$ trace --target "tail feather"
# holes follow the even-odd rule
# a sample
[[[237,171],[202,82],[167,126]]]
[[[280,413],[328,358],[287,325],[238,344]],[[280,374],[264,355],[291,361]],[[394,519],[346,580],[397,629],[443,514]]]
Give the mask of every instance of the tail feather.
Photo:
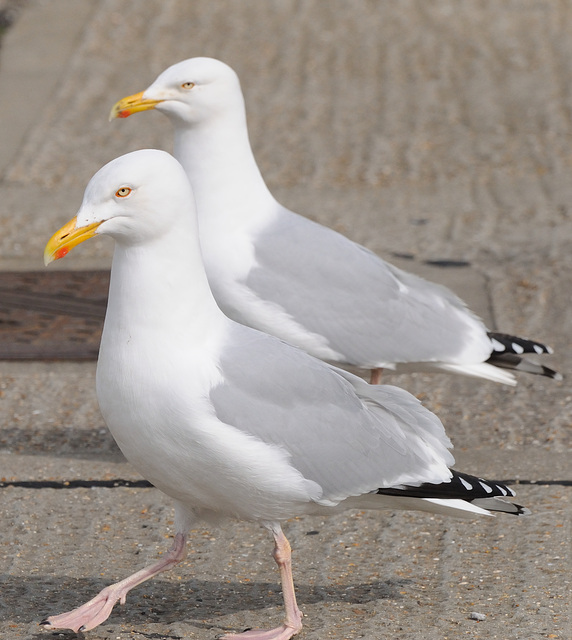
[[[443,362],[418,362],[414,363],[398,363],[391,371],[395,373],[407,373],[425,371],[435,373],[444,373],[455,374],[488,380],[512,386],[516,386],[516,379],[513,374],[494,365],[486,362],[474,363],[455,364]]]

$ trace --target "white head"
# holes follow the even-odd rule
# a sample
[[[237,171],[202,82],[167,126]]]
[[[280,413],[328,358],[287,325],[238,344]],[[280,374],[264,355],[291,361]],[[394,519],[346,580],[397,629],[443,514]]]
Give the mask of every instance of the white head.
[[[183,168],[171,155],[163,151],[148,149],[126,154],[108,163],[95,174],[87,185],[82,204],[76,216],[53,236],[47,244],[44,257],[46,263],[64,257],[74,246],[99,233],[112,236],[120,243],[133,245],[149,241],[160,236],[183,218],[195,216],[192,191]]]
[[[153,109],[163,112],[174,120],[187,125],[196,124],[228,114],[244,113],[244,103],[237,74],[226,64],[216,59],[204,57],[196,57],[175,64],[161,73],[148,89],[138,94],[124,98],[115,104],[111,111],[110,119],[127,117],[135,112]]]

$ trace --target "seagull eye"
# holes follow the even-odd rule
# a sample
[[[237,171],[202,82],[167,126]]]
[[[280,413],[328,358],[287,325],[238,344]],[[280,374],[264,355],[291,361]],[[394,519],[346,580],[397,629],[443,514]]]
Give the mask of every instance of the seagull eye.
[[[195,83],[188,81],[190,82],[184,82],[181,86],[182,89],[188,90],[192,89],[195,85]]]
[[[124,198],[130,195],[132,191],[132,189],[128,187],[122,187],[116,191],[115,196],[119,198]]]

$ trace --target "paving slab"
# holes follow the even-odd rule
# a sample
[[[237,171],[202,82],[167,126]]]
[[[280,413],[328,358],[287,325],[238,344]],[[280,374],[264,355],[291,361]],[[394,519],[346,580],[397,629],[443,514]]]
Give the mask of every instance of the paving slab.
[[[153,112],[109,124],[106,116],[115,100],[145,88],[168,65],[194,55],[210,55],[228,61],[240,75],[247,102],[252,144],[269,187],[285,205],[344,233],[405,268],[453,287],[494,328],[544,340],[556,348],[549,364],[566,374],[571,368],[571,224],[572,44],[569,35],[572,6],[567,0],[507,0],[501,3],[448,0],[343,0],[211,1],[205,0],[28,0],[0,44],[0,271],[40,270],[45,240],[77,211],[86,182],[101,165],[126,151],[149,146],[171,150],[171,133],[166,119]],[[295,575],[305,626],[300,638],[498,639],[568,638],[571,629],[570,468],[572,394],[568,383],[522,376],[516,389],[451,377],[419,375],[387,379],[412,391],[441,416],[453,441],[459,469],[493,478],[520,480],[517,500],[533,509],[531,517],[459,521],[413,513],[350,513],[328,519],[299,518],[285,527],[295,550]],[[40,481],[141,479],[122,458],[99,415],[94,393],[94,362],[5,362],[0,362],[0,481],[38,480],[38,488],[0,487],[0,636],[13,639],[76,638],[74,633],[44,631],[37,624],[44,616],[81,603],[105,585],[154,559],[170,542],[173,515],[168,501],[152,488],[49,488]],[[104,625],[84,635],[91,639],[208,638],[281,619],[281,599],[267,534],[254,525],[233,523],[221,529],[197,528],[189,544],[189,558],[180,568],[137,589]],[[108,269],[113,243],[100,238],[75,249],[56,269]],[[467,261],[467,267],[430,267],[426,261]],[[472,612],[486,615],[483,621],[469,619]]]

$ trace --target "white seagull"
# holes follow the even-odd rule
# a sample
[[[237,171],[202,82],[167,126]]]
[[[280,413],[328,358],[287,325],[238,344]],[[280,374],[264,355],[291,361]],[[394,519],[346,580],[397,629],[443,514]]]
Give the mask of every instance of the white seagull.
[[[379,382],[379,370],[452,372],[514,385],[516,379],[506,368],[560,378],[553,370],[521,358],[523,353],[550,353],[551,349],[540,343],[490,331],[452,291],[391,266],[368,250],[336,232],[286,209],[273,198],[262,177],[249,144],[244,101],[237,75],[229,66],[215,59],[201,57],[183,61],[168,68],[144,92],[122,99],[113,107],[110,118],[123,118],[141,110],[156,109],[168,116],[175,129],[174,154],[185,169],[196,197],[204,262],[214,296],[223,311],[234,320],[276,336],[321,359],[343,365],[350,365],[373,372],[372,381]]]
[[[390,386],[370,386],[360,378],[322,362],[280,340],[229,320],[216,305],[203,268],[191,188],[181,165],[169,153],[144,149],[121,157],[104,166],[89,182],[78,214],[52,237],[45,249],[46,264],[67,254],[75,245],[99,233],[115,238],[108,305],[97,369],[97,395],[104,419],[127,460],[152,483],[175,501],[175,535],[173,546],[159,561],[106,588],[80,608],[44,620],[46,627],[88,631],[107,619],[116,601],[124,602],[129,589],[184,559],[188,528],[198,519],[217,522],[228,517],[259,522],[271,531],[275,540],[274,557],[280,569],[286,614],[284,624],[270,631],[253,630],[239,636],[251,640],[286,640],[301,630],[302,616],[295,599],[289,546],[279,523],[301,514],[325,514],[349,508],[412,509],[470,517],[494,510],[520,515],[526,510],[502,498],[515,494],[503,485],[451,471],[450,443],[439,420],[406,391]]]

